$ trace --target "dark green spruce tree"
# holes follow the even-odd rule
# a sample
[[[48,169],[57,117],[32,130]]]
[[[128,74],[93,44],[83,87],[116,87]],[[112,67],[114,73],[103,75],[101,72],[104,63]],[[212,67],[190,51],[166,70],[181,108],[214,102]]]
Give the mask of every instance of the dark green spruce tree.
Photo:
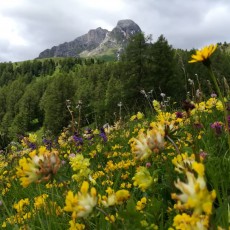
[[[49,130],[52,134],[57,135],[63,128],[68,126],[70,121],[70,115],[67,109],[66,104],[66,100],[72,100],[74,95],[73,77],[71,75],[65,74],[59,74],[53,78],[51,83],[48,86],[40,102],[41,109],[44,111],[44,126],[45,130]]]
[[[148,47],[143,33],[138,33],[131,38],[127,47],[123,55],[121,60],[123,63],[123,68],[122,81],[125,91],[125,102],[130,108],[137,109],[142,103],[141,101],[143,100],[140,91],[144,89],[145,85],[144,84],[145,79],[147,76],[146,56],[146,52]]]

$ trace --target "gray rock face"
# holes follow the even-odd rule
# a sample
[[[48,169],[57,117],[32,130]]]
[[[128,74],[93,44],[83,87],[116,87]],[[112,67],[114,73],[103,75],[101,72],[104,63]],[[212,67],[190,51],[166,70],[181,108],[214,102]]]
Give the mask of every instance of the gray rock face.
[[[128,39],[132,36],[137,33],[140,33],[141,31],[140,27],[134,22],[132,20],[128,19],[124,20],[119,20],[116,27],[112,30],[110,36],[115,39],[116,39],[118,43],[126,43]]]
[[[117,25],[110,33],[108,30],[100,28],[90,30],[87,34],[81,36],[70,42],[66,42],[57,46],[52,47],[51,49],[47,49],[40,53],[38,58],[62,57],[71,57],[88,56],[92,55],[94,56],[103,52],[107,52],[108,49],[117,49],[117,50],[122,48],[122,46],[126,45],[129,38],[136,33],[142,32],[140,28],[136,23],[131,20],[127,19],[128,20],[122,20],[118,21]]]

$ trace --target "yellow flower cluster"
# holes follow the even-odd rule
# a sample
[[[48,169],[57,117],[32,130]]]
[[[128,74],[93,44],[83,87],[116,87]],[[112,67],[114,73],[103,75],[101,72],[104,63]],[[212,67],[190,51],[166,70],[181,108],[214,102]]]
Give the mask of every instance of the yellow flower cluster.
[[[54,150],[53,151],[49,151],[44,147],[43,146],[39,148],[38,152],[37,154],[37,150],[35,150],[30,153],[28,158],[24,157],[19,160],[19,165],[16,169],[17,171],[16,175],[20,178],[21,184],[23,187],[27,187],[30,183],[35,182],[39,183],[40,182],[49,180],[52,175],[56,174],[60,166],[60,160],[58,156],[58,152]]]
[[[191,215],[184,213],[181,215],[178,214],[174,219],[173,225],[178,229],[208,229],[209,217],[212,212],[212,204],[216,197],[216,193],[215,190],[209,192],[207,188],[205,178],[204,179],[205,168],[203,164],[195,161],[194,155],[188,156],[187,154],[183,154],[174,158],[172,162],[176,166],[176,170],[181,173],[185,174],[188,182],[182,182],[179,178],[175,184],[175,187],[181,191],[181,194],[172,193],[172,199],[178,200],[174,207],[176,209],[182,211],[188,211]]]
[[[185,230],[207,230],[209,226],[209,220],[208,216],[205,215],[201,216],[197,217],[199,216],[193,215],[191,216],[185,213],[181,214],[180,216],[180,214],[176,215],[174,219],[174,227],[175,225],[176,229]]]
[[[138,112],[138,113],[132,116],[131,115],[130,121],[137,120],[141,120],[144,116],[144,114],[140,112]]]
[[[24,207],[30,204],[29,199],[27,198],[23,199],[22,198],[19,202],[14,204],[13,206],[16,210],[19,214],[20,213],[24,212]]]
[[[147,168],[145,167],[141,167],[137,168],[137,171],[135,175],[132,179],[134,182],[134,186],[138,186],[142,191],[144,191],[152,185],[153,181],[154,181],[149,172]]]
[[[8,223],[12,225],[19,224],[24,225],[26,221],[32,217],[32,213],[29,210],[29,208],[30,202],[28,198],[26,198],[18,201],[18,203],[14,203],[13,207],[16,211],[16,214],[8,217],[7,219],[6,217],[6,221],[3,222],[1,227],[4,228],[6,228]]]
[[[70,163],[71,167],[75,173],[76,174],[73,174],[72,178],[78,182],[82,182],[84,179],[88,178],[88,177],[91,172],[90,168],[89,170],[90,163],[90,159],[86,158],[84,158],[82,154],[78,154],[75,156],[70,158]]]
[[[147,199],[148,198],[145,197],[141,198],[141,200],[137,202],[136,206],[136,210],[140,211],[144,209],[146,205],[147,201]]]
[[[164,131],[164,127],[160,125],[158,126],[153,127],[155,128],[149,129],[148,128],[147,133],[143,133],[145,132],[141,130],[139,133],[137,138],[131,138],[129,142],[131,145],[131,149],[136,159],[141,160],[141,161],[147,159],[153,152],[155,153],[159,153],[160,150],[164,149],[165,145],[164,138],[165,133]]]
[[[34,209],[36,212],[40,210],[45,211],[46,215],[55,215],[60,216],[62,212],[62,208],[55,202],[51,200],[48,200],[49,196],[50,195],[44,194],[41,195],[36,197],[34,197]]]
[[[90,214],[97,203],[97,193],[95,188],[93,186],[90,190],[90,193],[89,190],[89,183],[86,181],[84,181],[81,186],[80,191],[78,194],[74,195],[75,194],[71,191],[68,192],[66,198],[65,202],[66,204],[64,208],[64,211],[68,212],[72,212],[72,219],[74,220],[77,218],[82,217],[86,217]]]
[[[102,196],[101,199],[100,203],[105,207],[107,207],[112,206],[117,204],[120,205],[124,203],[125,201],[129,199],[130,195],[129,191],[124,189],[120,190],[119,190],[116,192],[112,189],[109,187],[108,188],[106,191],[108,195],[109,196]]]
[[[46,200],[48,197],[48,195],[47,194],[43,194],[39,196],[34,198],[34,205],[35,209],[40,209],[45,206]]]
[[[28,137],[24,137],[21,141],[22,146],[25,147],[31,147],[27,145],[30,143],[31,143],[35,144],[37,141],[37,135],[35,134],[30,133]]]
[[[61,148],[62,146],[63,148],[67,146],[68,144],[68,140],[67,133],[66,132],[62,132],[58,139],[58,142]]]
[[[212,109],[215,108],[220,111],[223,111],[223,105],[221,101],[215,98],[210,98],[207,102],[203,101],[199,103],[195,104],[195,108],[191,111],[191,115],[196,115],[198,112],[211,113],[213,112]]]
[[[188,156],[188,153],[181,153],[183,154],[178,154],[177,156],[173,158],[172,162],[175,166],[175,170],[179,172],[180,173],[186,172],[188,168],[191,168],[192,163],[195,162],[195,154],[190,154],[192,155]]]
[[[122,160],[117,163],[115,163],[111,160],[108,161],[104,170],[104,171],[108,173],[109,172],[110,172],[120,169],[127,169],[131,166],[134,166],[135,164],[134,160],[130,160],[129,159],[125,160]]]
[[[161,107],[160,103],[156,100],[152,100],[154,101],[152,102],[153,106],[157,113],[160,113],[161,111]]]
[[[85,225],[83,224],[78,223],[74,220],[70,220],[72,221],[69,221],[70,226],[69,230],[84,230],[85,229]]]

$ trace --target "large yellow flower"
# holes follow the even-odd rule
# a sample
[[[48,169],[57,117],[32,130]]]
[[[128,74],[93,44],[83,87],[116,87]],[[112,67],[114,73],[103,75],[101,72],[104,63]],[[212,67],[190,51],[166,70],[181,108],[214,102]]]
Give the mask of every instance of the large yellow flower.
[[[148,188],[150,187],[153,182],[153,179],[150,174],[147,168],[141,166],[141,167],[138,168],[136,173],[134,177],[132,179],[134,182],[134,186],[138,186],[142,191],[144,191]]]
[[[96,190],[93,186],[90,191],[89,193],[89,183],[86,181],[84,181],[81,186],[80,190],[81,191],[77,193],[79,194],[75,194],[71,191],[69,191],[66,197],[66,205],[63,209],[67,212],[72,212],[72,218],[73,220],[77,218],[78,217],[86,217],[90,214],[97,203],[97,198],[96,194],[97,194]]]
[[[49,180],[52,176],[56,174],[59,168],[61,163],[59,158],[58,153],[56,150],[52,151],[48,151],[45,147],[40,147],[37,154],[36,150],[33,151],[29,153],[29,157],[24,157],[19,160],[19,166],[15,168],[17,170],[16,174],[20,179],[22,187],[26,187],[33,182],[40,183],[41,181],[45,181]]]
[[[165,145],[164,140],[165,131],[164,130],[164,126],[158,125],[154,125],[156,126],[151,128],[153,129],[148,129],[146,134],[144,131],[139,132],[139,133],[137,138],[131,138],[129,143],[130,143],[132,151],[134,154],[135,158],[142,161],[143,160],[147,159],[152,153],[152,152],[157,153],[164,148]]]
[[[189,209],[193,209],[194,211],[193,213],[197,215],[201,215],[203,213],[210,215],[212,212],[212,204],[216,197],[216,193],[215,190],[209,192],[206,186],[206,183],[204,177],[204,168],[202,164],[196,162],[193,166],[198,175],[197,179],[192,172],[186,172],[187,179],[187,183],[181,182],[179,178],[175,184],[175,185],[182,193],[178,195],[179,194],[172,194],[172,199],[178,200],[177,204],[173,207],[181,210]]]
[[[217,48],[217,44],[215,45],[211,44],[211,45],[203,47],[202,49],[196,51],[196,54],[194,54],[190,57],[193,59],[188,62],[190,63],[199,62],[203,62],[204,64],[208,64],[208,62],[209,58],[216,49]]]

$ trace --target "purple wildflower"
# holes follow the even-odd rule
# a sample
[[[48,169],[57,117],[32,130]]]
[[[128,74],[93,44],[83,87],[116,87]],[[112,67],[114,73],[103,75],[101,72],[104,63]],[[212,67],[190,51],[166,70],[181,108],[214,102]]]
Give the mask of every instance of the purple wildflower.
[[[174,114],[176,114],[176,118],[183,118],[183,113],[179,111],[178,111]]]
[[[74,134],[76,135],[72,135],[74,136],[72,137],[77,147],[78,146],[83,145],[83,138],[81,137],[77,134]]]
[[[28,147],[32,149],[33,150],[37,149],[36,148],[36,144],[31,142],[28,142]]]
[[[52,141],[48,139],[44,138],[43,141],[44,145],[45,145],[47,150],[51,150],[52,146]]]
[[[222,131],[223,126],[221,122],[216,121],[216,123],[215,121],[212,125],[211,123],[211,128],[214,130],[216,135],[219,135],[223,132]]]
[[[99,134],[103,139],[104,142],[107,142],[107,138],[104,128],[101,128],[100,130],[100,134]]]

